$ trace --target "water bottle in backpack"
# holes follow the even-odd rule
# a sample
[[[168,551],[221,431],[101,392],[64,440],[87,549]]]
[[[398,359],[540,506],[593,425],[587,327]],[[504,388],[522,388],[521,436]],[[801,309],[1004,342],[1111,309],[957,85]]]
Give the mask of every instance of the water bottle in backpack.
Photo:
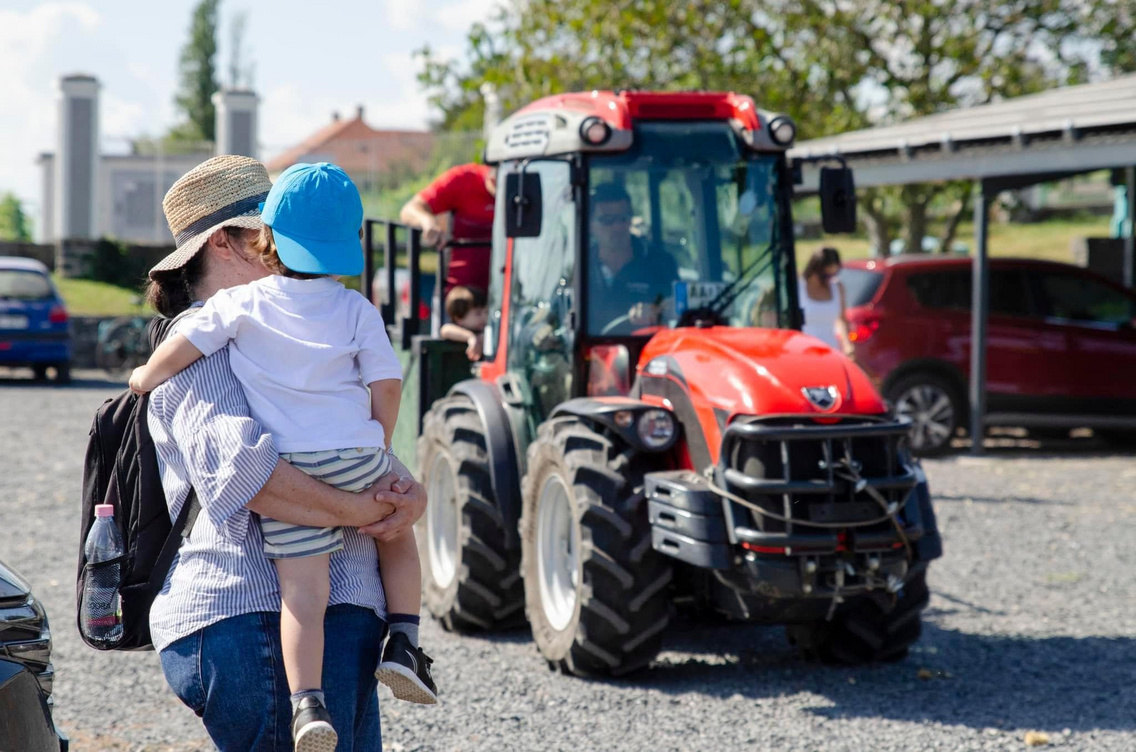
[[[95,507],[96,519],[88,534],[84,548],[87,565],[84,575],[84,586],[80,614],[80,625],[87,640],[112,645],[121,639],[123,631],[120,593],[121,577],[121,562],[99,566],[100,563],[118,559],[124,555],[123,543],[113,517],[114,507],[109,504],[100,504]]]

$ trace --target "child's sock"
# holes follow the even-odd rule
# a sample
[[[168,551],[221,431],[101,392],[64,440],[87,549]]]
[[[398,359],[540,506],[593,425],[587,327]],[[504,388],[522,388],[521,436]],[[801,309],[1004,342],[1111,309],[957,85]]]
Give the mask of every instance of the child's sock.
[[[291,695],[291,703],[294,714],[300,702],[304,698],[310,696],[315,697],[320,703],[326,707],[324,691],[316,689],[301,690]]]
[[[417,615],[393,613],[389,615],[388,623],[391,634],[400,633],[404,633],[416,649],[419,645],[419,633],[420,617]]]

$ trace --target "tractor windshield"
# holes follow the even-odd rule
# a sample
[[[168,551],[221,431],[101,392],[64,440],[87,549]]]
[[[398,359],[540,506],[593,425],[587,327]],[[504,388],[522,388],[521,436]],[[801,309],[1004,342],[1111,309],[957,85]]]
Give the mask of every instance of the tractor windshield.
[[[778,156],[745,154],[728,123],[655,123],[643,123],[636,128],[634,147],[627,152],[590,159],[587,248],[588,331],[593,334],[628,335],[655,325],[674,326],[686,311],[711,307],[731,326],[784,326],[788,323],[789,298],[785,289],[789,259],[783,243],[783,219],[778,193],[782,173]]]

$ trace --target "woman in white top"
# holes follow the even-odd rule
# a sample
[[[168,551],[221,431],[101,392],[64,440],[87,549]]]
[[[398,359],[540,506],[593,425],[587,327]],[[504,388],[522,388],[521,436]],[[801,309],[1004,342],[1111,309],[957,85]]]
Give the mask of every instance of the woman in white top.
[[[843,285],[836,278],[842,268],[839,253],[835,248],[825,247],[818,250],[811,256],[802,273],[799,288],[799,301],[804,314],[803,331],[849,356],[853,355],[853,347],[848,337],[848,330],[845,315],[845,291]]]

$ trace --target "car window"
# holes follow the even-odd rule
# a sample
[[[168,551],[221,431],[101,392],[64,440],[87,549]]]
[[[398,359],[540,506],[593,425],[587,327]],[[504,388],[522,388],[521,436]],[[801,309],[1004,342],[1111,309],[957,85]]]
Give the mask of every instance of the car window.
[[[884,275],[880,272],[844,267],[840,273],[839,279],[845,287],[846,306],[851,307],[865,305],[873,299],[883,281]]]
[[[972,275],[969,270],[938,273],[926,273],[911,275],[906,283],[919,304],[926,308],[941,309],[970,310],[972,297]],[[990,274],[990,313],[1011,316],[1029,316],[1034,314],[1024,273],[1013,270],[996,270]]]
[[[913,274],[907,278],[907,286],[917,301],[922,307],[934,309],[969,309],[971,297],[970,274],[964,271]]]
[[[1047,315],[1051,317],[1065,320],[1107,324],[1124,324],[1132,321],[1136,313],[1132,300],[1116,289],[1095,280],[1076,274],[1065,274],[1048,273],[1038,275],[1042,295]]]
[[[22,270],[0,269],[0,298],[24,300],[40,300],[54,298],[54,293],[49,278],[39,272]]]

